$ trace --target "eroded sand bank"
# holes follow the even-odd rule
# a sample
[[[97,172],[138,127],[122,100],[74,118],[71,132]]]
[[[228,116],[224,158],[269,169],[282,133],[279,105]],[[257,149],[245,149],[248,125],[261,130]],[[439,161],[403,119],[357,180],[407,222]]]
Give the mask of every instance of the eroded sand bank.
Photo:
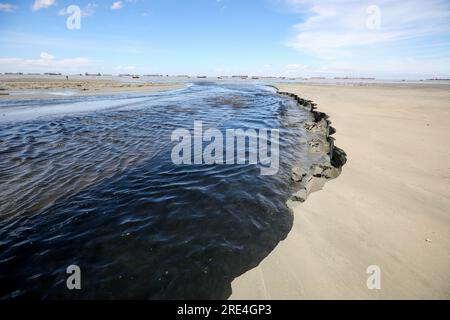
[[[232,299],[380,299],[450,298],[450,91],[448,86],[392,85],[349,86],[298,85],[277,85],[280,91],[292,92],[317,103],[319,110],[327,113],[336,129],[336,144],[347,153],[347,163],[338,179],[327,182],[323,190],[312,194],[294,210],[294,225],[288,237],[257,267],[234,280]],[[381,290],[368,290],[366,283],[368,276],[365,271],[369,265],[378,265],[381,269]]]

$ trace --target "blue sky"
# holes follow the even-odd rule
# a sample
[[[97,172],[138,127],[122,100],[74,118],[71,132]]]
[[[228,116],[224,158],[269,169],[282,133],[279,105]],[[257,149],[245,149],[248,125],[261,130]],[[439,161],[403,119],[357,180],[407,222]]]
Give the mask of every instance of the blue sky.
[[[0,72],[40,72],[51,71],[67,73],[93,72],[112,73],[219,75],[245,74],[252,75],[302,76],[374,76],[388,78],[450,77],[450,1],[434,0],[322,0],[126,0],[120,1],[42,0],[16,1],[0,0]],[[80,29],[69,30],[65,24],[68,17],[66,7],[76,4],[82,11]]]

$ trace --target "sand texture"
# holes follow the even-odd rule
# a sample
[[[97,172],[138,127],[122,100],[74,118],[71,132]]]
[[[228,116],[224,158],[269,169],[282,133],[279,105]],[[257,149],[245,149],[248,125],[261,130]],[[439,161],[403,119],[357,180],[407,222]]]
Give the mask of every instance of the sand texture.
[[[338,178],[327,182],[322,190],[311,194],[307,200],[294,208],[294,224],[290,233],[261,264],[233,281],[233,299],[450,299],[450,86],[388,85],[345,86],[285,84],[276,86],[282,91],[287,91],[317,102],[318,110],[329,114],[333,127],[337,129],[335,145],[347,152],[347,162]],[[369,265],[378,265],[381,270],[381,290],[369,290],[366,283],[368,276],[366,270]]]
[[[34,99],[42,97],[56,97],[61,96],[54,92],[68,92],[72,96],[93,95],[126,92],[151,92],[184,88],[185,84],[177,83],[165,83],[145,82],[128,78],[122,81],[112,80],[105,80],[100,77],[82,77],[78,76],[74,77],[70,76],[68,80],[63,76],[32,77],[22,76],[18,77],[4,76],[0,76],[0,99]]]

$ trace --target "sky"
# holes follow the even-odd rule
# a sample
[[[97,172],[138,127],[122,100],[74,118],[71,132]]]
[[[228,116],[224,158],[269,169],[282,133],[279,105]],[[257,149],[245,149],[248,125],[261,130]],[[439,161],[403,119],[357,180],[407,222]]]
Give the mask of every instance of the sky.
[[[389,79],[420,79],[433,77],[450,78],[450,0],[205,0],[125,0],[121,1],[43,0],[16,1],[0,0],[0,72],[61,72],[65,74],[90,73],[134,74],[205,75],[211,76],[230,75],[305,77],[315,76],[338,77],[373,77]],[[72,5],[79,9],[79,28],[74,23],[77,12],[68,10]]]

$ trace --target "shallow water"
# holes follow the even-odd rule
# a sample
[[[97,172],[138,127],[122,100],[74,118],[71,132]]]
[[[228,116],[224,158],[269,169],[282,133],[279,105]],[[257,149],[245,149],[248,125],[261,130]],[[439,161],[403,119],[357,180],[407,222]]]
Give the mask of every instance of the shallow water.
[[[289,175],[291,167],[296,164],[307,166],[320,160],[320,156],[308,154],[303,122],[310,120],[310,114],[265,86],[198,83],[184,90],[161,93],[30,101],[7,101],[0,104],[0,178],[0,297],[7,298],[19,296],[42,298],[140,298],[167,299],[227,298],[231,292],[231,281],[237,276],[257,265],[290,231],[293,217],[286,207],[285,202],[294,189]],[[175,143],[170,140],[172,131],[177,128],[193,129],[194,120],[202,120],[204,128],[214,127],[223,130],[230,128],[280,128],[280,169],[276,175],[262,176],[257,165],[174,165],[169,157]],[[80,266],[82,273],[82,290],[69,291],[66,287],[66,267],[72,264]]]

